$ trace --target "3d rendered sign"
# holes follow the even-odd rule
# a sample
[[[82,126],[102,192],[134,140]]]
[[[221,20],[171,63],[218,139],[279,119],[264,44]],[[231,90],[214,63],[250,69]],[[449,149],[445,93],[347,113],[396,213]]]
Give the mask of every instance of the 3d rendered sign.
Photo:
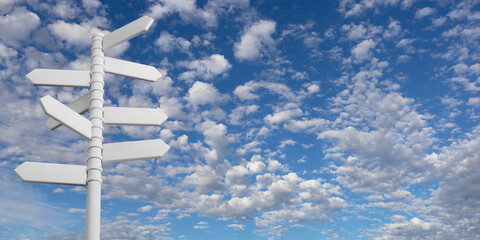
[[[42,86],[80,87],[90,87],[90,92],[69,104],[65,105],[48,95],[39,100],[41,107],[50,118],[45,125],[52,130],[64,125],[89,140],[87,166],[47,163],[25,162],[15,169],[15,173],[24,182],[59,184],[70,185],[87,185],[86,233],[85,238],[89,240],[95,240],[100,239],[101,185],[102,163],[156,158],[160,158],[171,148],[160,139],[103,144],[103,124],[114,125],[127,125],[160,126],[168,117],[159,109],[112,107],[104,107],[104,74],[109,73],[153,82],[160,78],[162,74],[154,67],[103,56],[105,51],[148,30],[153,22],[152,18],[144,16],[105,36],[99,32],[92,35],[92,61],[90,71],[35,69],[25,76],[35,85]],[[89,119],[82,116],[82,114],[89,110]]]

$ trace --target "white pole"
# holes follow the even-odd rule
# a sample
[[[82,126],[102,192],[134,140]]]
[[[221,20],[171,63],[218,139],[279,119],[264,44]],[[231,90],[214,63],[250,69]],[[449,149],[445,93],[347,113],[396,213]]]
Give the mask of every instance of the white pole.
[[[89,106],[90,120],[92,124],[91,132],[92,132],[88,147],[87,172],[87,195],[86,218],[86,231],[85,240],[100,240],[100,225],[101,203],[102,163],[103,122],[104,102],[103,96],[104,94],[104,65],[105,59],[103,49],[103,34],[99,33],[95,33],[92,37],[92,46],[91,50],[92,54],[91,61],[90,84],[90,99]]]

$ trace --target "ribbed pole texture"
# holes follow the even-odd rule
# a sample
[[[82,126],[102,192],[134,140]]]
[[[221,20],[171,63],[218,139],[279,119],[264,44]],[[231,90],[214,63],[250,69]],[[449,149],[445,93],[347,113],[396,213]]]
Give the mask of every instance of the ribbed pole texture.
[[[104,101],[103,97],[104,93],[104,65],[105,59],[102,46],[103,38],[103,34],[99,33],[95,33],[92,37],[90,83],[90,99],[89,106],[90,120],[92,124],[91,133],[92,133],[88,148],[87,171],[87,192],[86,227],[86,231],[85,240],[100,240],[100,224],[101,202],[102,167],[102,154],[103,132],[103,123]]]

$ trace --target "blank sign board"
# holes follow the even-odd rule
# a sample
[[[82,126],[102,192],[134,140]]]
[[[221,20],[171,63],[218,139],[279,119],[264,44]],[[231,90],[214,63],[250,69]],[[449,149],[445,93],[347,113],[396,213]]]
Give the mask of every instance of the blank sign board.
[[[166,114],[164,114],[162,110],[158,109],[142,108],[136,108],[114,107],[104,107],[104,123],[108,125],[132,125],[155,126],[159,126],[168,118]]]
[[[86,185],[87,173],[87,167],[79,165],[58,164],[48,163],[26,162],[17,167],[14,171],[21,180],[25,182],[38,183],[58,184],[67,185],[76,185],[81,186]]]
[[[111,143],[103,145],[103,163],[125,161],[147,159],[159,158],[163,156],[170,148],[167,144],[160,139],[153,140],[135,141],[127,142]]]
[[[143,80],[150,81],[154,82],[163,76],[155,67],[147,65],[132,62],[113,58],[105,57],[105,72],[138,79]]]
[[[39,100],[41,106],[45,113],[57,121],[60,122],[74,131],[86,138],[89,139],[91,138],[91,122],[87,119],[70,108],[48,95],[43,97]]]
[[[35,69],[25,76],[35,85],[44,86],[50,86],[73,87],[90,87],[90,71],[68,70],[44,69]]]

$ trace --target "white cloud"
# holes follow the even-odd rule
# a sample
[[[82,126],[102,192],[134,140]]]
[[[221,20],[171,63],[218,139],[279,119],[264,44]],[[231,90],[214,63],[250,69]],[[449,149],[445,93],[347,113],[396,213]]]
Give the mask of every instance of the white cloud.
[[[87,8],[88,9],[92,9],[100,7],[103,4],[99,1],[97,0],[82,0],[82,2],[83,6]]]
[[[254,100],[260,97],[253,92],[255,92],[262,88],[266,89],[273,93],[278,94],[282,98],[292,101],[298,101],[301,96],[299,96],[295,93],[286,85],[282,83],[270,82],[265,82],[249,81],[243,85],[237,86],[233,93],[242,100]]]
[[[75,2],[69,1],[57,1],[55,6],[53,8],[53,12],[58,16],[63,19],[70,19],[75,18],[76,15],[79,10],[75,4]]]
[[[349,40],[356,40],[368,38],[371,38],[382,31],[382,28],[380,27],[367,24],[366,25],[362,24],[357,25],[353,23],[352,23],[348,25],[342,25],[341,30],[342,28],[342,31],[346,32],[347,38]]]
[[[220,93],[218,91],[212,84],[196,81],[188,91],[188,93],[185,99],[194,106],[200,106],[208,104],[222,102],[225,97]]]
[[[139,212],[147,212],[151,211],[154,207],[151,205],[148,205],[141,207],[136,210]]]
[[[398,47],[406,48],[410,46],[415,40],[416,39],[402,39],[395,45]]]
[[[82,214],[86,212],[86,209],[71,208],[66,211],[69,213],[82,213]]]
[[[172,231],[167,225],[169,224],[143,224],[136,220],[131,220],[124,216],[119,216],[114,220],[106,219],[102,221],[102,230],[101,235],[102,239],[123,239],[127,240],[144,239],[163,239]]]
[[[172,119],[183,119],[187,116],[186,115],[184,111],[183,112],[184,104],[180,98],[163,96],[159,98],[160,107],[164,113]]]
[[[0,58],[8,58],[17,56],[18,52],[14,49],[6,46],[1,43],[0,44]]]
[[[295,109],[289,109],[277,112],[272,115],[270,114],[266,115],[264,118],[265,121],[270,124],[278,124],[289,120],[297,116],[303,115],[304,114],[302,110],[298,108],[293,108]]]
[[[223,155],[227,154],[227,149],[229,142],[233,141],[232,137],[228,135],[227,130],[227,126],[221,123],[216,123],[212,121],[206,121],[199,126],[199,130],[202,132],[205,137],[205,143],[206,143],[220,154]]]
[[[237,86],[234,91],[234,94],[242,100],[252,100],[257,99],[260,97],[251,92],[256,91],[257,87],[253,82],[249,82],[249,83],[244,84],[246,85]]]
[[[199,222],[198,221],[197,225],[196,225],[192,228],[197,229],[208,229],[209,227],[207,222],[203,221]]]
[[[200,193],[204,194],[213,191],[220,191],[224,189],[224,185],[220,181],[220,177],[216,175],[215,171],[209,166],[196,166],[195,171],[191,174],[186,176],[182,182],[182,185],[186,186],[193,187]]]
[[[174,95],[176,89],[172,87],[173,82],[172,78],[168,76],[164,76],[156,81],[153,85],[152,93],[153,93],[159,96],[163,96]]]
[[[383,7],[394,6],[401,3],[402,7],[406,8],[410,7],[415,0],[405,0],[401,1],[397,0],[374,0],[364,1],[366,0],[359,1],[345,0],[341,0],[339,6],[337,10],[344,15],[345,18],[356,17],[363,14],[368,10],[372,9],[377,10],[381,10],[378,8]]]
[[[230,121],[229,119],[230,124],[239,125],[243,123],[241,121],[244,116],[245,116],[255,112],[259,109],[259,106],[257,105],[248,105],[246,106],[239,106],[234,109],[229,115]]]
[[[372,55],[372,49],[374,49],[376,45],[375,41],[371,40],[373,39],[367,39],[369,40],[364,40],[353,48],[351,52],[353,59],[354,63],[360,63],[362,62],[370,59]]]
[[[58,20],[47,27],[52,33],[54,35],[59,39],[65,41],[72,46],[84,48],[91,44],[91,34],[95,31],[100,31],[96,27],[88,25],[87,23],[78,24],[76,23],[68,23],[62,20]]]
[[[242,224],[230,224],[228,225],[227,226],[227,227],[232,228],[235,230],[245,230],[245,228],[246,226]]]
[[[162,19],[171,14],[178,13],[181,19],[185,22],[198,24],[202,26],[211,27],[215,27],[217,24],[217,17],[213,9],[203,9],[197,8],[195,0],[160,0],[159,2],[151,6],[147,15],[152,17],[156,19]]]
[[[420,19],[428,16],[433,14],[435,11],[436,10],[430,7],[426,7],[421,9],[420,9],[416,11],[415,16],[416,19]]]
[[[24,7],[17,7],[11,12],[5,15],[0,16],[0,32],[2,32],[0,37],[5,43],[16,46],[22,41],[27,40],[32,32],[39,26],[41,21],[37,14],[29,11]]]
[[[467,105],[478,107],[480,106],[480,97],[472,97],[471,99],[470,97],[467,103]]]
[[[186,0],[176,1],[166,0],[162,0],[160,5],[160,3],[156,4],[150,7],[150,11],[149,15],[153,17],[154,18],[163,18],[165,15],[170,14],[173,12],[189,13],[193,12],[196,8],[195,4],[195,0]]]
[[[64,192],[66,191],[61,188],[57,188],[53,190],[52,193],[66,193]]]
[[[428,222],[415,217],[409,221],[403,216],[399,215],[395,215],[391,218],[394,220],[394,223],[388,223],[384,225],[381,229],[383,236],[374,239],[377,240],[383,240],[396,239],[405,240],[410,239],[414,240],[427,239],[449,239],[448,235],[444,233],[448,230],[443,225],[436,221]]]
[[[324,119],[318,118],[314,118],[310,119],[306,118],[304,118],[300,120],[289,120],[284,126],[284,128],[290,131],[295,132],[299,132],[303,131],[312,132],[318,131],[328,123],[328,121]]]
[[[158,46],[161,51],[166,52],[170,52],[177,49],[183,52],[188,52],[190,48],[191,44],[189,41],[181,37],[176,37],[168,33],[169,32],[162,31],[160,37],[156,40],[155,44]]]
[[[385,31],[383,35],[385,37],[389,38],[394,37],[400,34],[400,33],[402,29],[399,21],[392,19],[391,19],[387,29]]]
[[[234,53],[236,58],[240,60],[253,60],[261,56],[264,48],[274,45],[275,43],[271,36],[275,31],[276,23],[272,21],[264,20],[260,20],[252,26],[248,28],[245,32],[241,37],[240,41],[235,43],[234,48]]]
[[[225,74],[232,67],[228,60],[222,55],[214,54],[209,57],[199,60],[193,60],[195,61],[181,63],[181,65],[191,70],[180,74],[179,79],[188,80],[194,80],[198,78],[205,80],[210,80],[219,75]]]
[[[309,94],[313,94],[318,92],[320,91],[320,87],[316,84],[312,84],[308,86],[307,90]]]

